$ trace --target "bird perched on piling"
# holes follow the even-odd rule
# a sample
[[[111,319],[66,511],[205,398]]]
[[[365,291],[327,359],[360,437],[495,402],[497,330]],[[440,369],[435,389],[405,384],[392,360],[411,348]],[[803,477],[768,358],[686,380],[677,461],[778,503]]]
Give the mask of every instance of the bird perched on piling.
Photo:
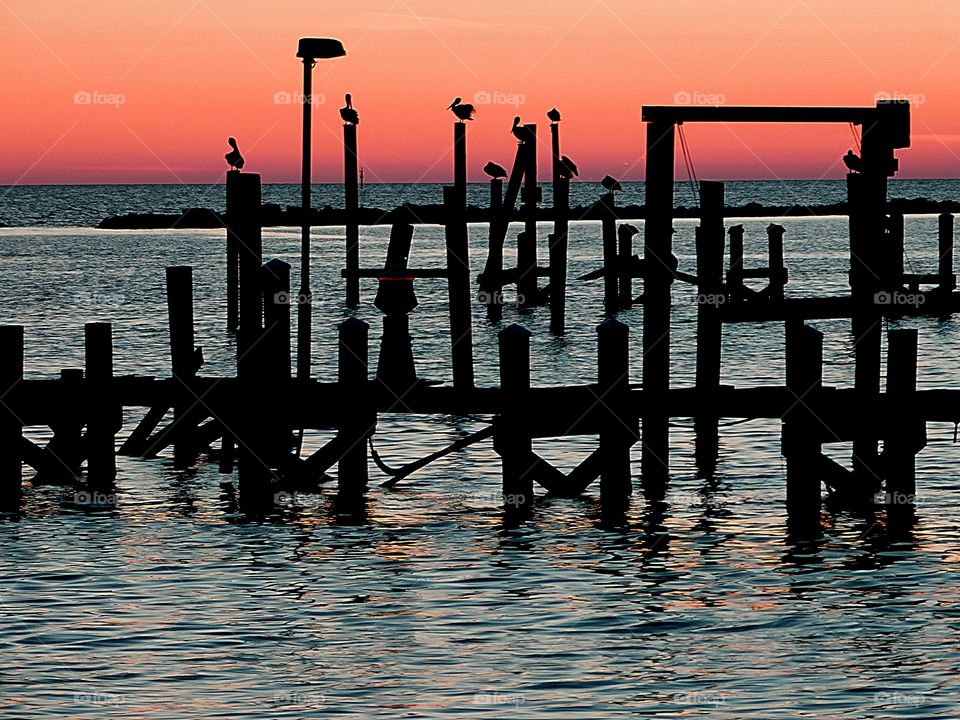
[[[225,155],[225,159],[231,169],[240,170],[244,167],[245,161],[238,148],[236,139],[232,137],[228,138],[228,142],[232,149],[232,150]]]
[[[610,192],[622,191],[622,187],[619,181],[608,175],[601,180],[601,186]]]
[[[847,168],[854,172],[861,172],[863,168],[863,162],[861,157],[857,155],[850,148],[842,159]]]
[[[558,164],[558,168],[560,176],[568,179],[579,175],[577,166],[568,156],[562,155]]]
[[[474,105],[462,103],[460,97],[456,97],[447,109],[452,111],[461,123],[468,120],[472,121],[476,111]]]
[[[357,112],[352,105],[352,96],[348,92],[345,96],[345,107],[339,109],[340,116],[346,124],[359,125],[359,117]]]
[[[494,179],[503,178],[507,176],[507,172],[505,168],[491,161],[483,166],[483,171],[489,176]]]
[[[547,117],[554,123],[558,123],[561,119],[561,115],[557,108],[554,107],[547,112]]]
[[[521,144],[525,143],[532,140],[532,134],[530,130],[523,125],[521,125],[521,120],[519,116],[516,116],[513,121],[513,124],[510,132],[514,135]]]

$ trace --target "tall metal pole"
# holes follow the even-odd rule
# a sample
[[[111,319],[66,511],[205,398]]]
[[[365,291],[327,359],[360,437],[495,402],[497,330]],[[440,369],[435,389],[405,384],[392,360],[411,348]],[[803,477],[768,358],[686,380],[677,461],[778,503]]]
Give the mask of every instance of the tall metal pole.
[[[298,297],[297,330],[297,380],[308,380],[310,376],[311,350],[312,294],[310,288],[311,172],[312,69],[315,62],[314,58],[304,57],[303,92],[302,186],[301,211],[302,215],[301,264],[301,283]]]

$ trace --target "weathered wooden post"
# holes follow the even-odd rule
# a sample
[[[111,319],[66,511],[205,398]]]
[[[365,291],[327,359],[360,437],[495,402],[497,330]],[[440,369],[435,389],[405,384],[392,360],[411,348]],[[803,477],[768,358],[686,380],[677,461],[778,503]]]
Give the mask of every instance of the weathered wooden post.
[[[355,505],[366,491],[368,478],[366,443],[375,430],[376,414],[369,411],[371,399],[368,394],[368,376],[369,328],[368,324],[356,318],[349,318],[339,324],[338,385],[343,401],[338,436],[345,443],[345,449],[338,462],[338,500],[347,507]]]
[[[619,302],[618,283],[621,271],[618,253],[615,207],[615,196],[613,192],[608,192],[601,197],[598,203],[601,214],[601,222],[604,276],[604,312],[609,315],[615,314],[619,308]]]
[[[376,377],[382,383],[398,397],[404,397],[417,381],[417,377],[409,327],[409,315],[418,305],[413,285],[414,279],[410,275],[407,268],[414,229],[412,224],[395,223],[392,228],[383,272],[379,278],[378,289],[374,305],[384,313],[382,334]]]
[[[469,265],[468,242],[466,219],[465,192],[456,187],[444,187],[444,200],[446,219],[446,246],[448,291],[453,370],[453,383],[456,388],[467,389],[474,387],[471,281]]]
[[[954,218],[952,214],[944,213],[938,217],[938,245],[939,249],[938,262],[939,288],[942,293],[952,292],[956,287],[953,268],[954,236]]]
[[[743,282],[744,275],[743,258],[744,244],[743,240],[744,234],[744,229],[742,225],[736,225],[729,228],[728,232],[730,240],[730,264],[727,276],[727,300],[742,300],[744,287]]]
[[[638,232],[634,226],[624,223],[619,226],[617,231],[618,239],[618,295],[620,308],[630,308],[633,303],[633,295],[632,278],[630,265],[633,254],[633,235]]]
[[[17,507],[20,500],[22,477],[22,452],[21,447],[23,424],[19,416],[11,406],[11,400],[16,394],[16,390],[23,379],[24,355],[24,330],[22,326],[14,325],[1,325],[0,331],[0,390],[6,402],[0,402],[0,505],[7,508]]]
[[[227,330],[232,333],[238,329],[239,317],[239,245],[241,240],[233,226],[232,219],[237,218],[242,222],[243,214],[249,210],[244,204],[250,199],[246,196],[247,182],[238,179],[241,174],[237,171],[228,171],[226,187],[226,211],[225,215],[226,231],[226,270]]]
[[[502,484],[505,510],[512,511],[531,508],[533,501],[533,456],[531,438],[526,412],[530,387],[530,332],[517,324],[512,324],[498,333],[500,363],[500,387],[503,400],[503,413],[500,417],[494,439],[494,446],[502,461]]]
[[[699,398],[711,404],[720,386],[722,339],[722,324],[719,318],[719,307],[727,301],[723,287],[723,269],[725,234],[724,229],[724,184],[720,182],[700,181],[701,220],[696,232],[697,278],[698,286],[696,372],[696,386]],[[698,415],[694,419],[696,442],[695,453],[699,477],[712,477],[716,469],[718,449],[718,416],[715,411]]]
[[[517,283],[518,303],[519,307],[530,307],[538,303],[537,252],[537,206],[540,199],[540,189],[537,183],[537,125],[526,123],[523,127],[528,136],[522,146],[524,153],[524,183],[522,196],[524,224],[523,234],[518,238],[518,276]]]
[[[627,404],[629,387],[629,327],[611,317],[597,327],[598,347],[598,383],[599,403],[604,409],[604,419],[599,435],[599,447],[602,465],[600,479],[601,501],[605,510],[623,508],[632,492],[631,473],[631,448],[637,437],[636,418],[630,415]]]
[[[116,456],[115,435],[122,424],[122,409],[118,402],[113,385],[113,360],[112,327],[110,323],[86,323],[85,328],[85,371],[87,382],[98,402],[90,408],[87,426],[87,479],[91,487],[109,487],[116,481]]]
[[[902,285],[904,270],[904,219],[902,213],[890,213],[887,220],[890,255],[889,277],[885,279],[885,285],[891,290],[899,289]]]
[[[821,482],[818,472],[821,449],[821,436],[816,417],[810,409],[822,385],[822,333],[798,320],[787,320],[786,325],[786,386],[790,394],[790,408],[784,417],[782,432],[782,453],[787,463],[786,505],[791,523],[803,526],[818,524],[821,504]]]
[[[345,268],[350,271],[359,270],[359,225],[358,212],[359,204],[357,125],[346,122],[343,126],[344,150],[344,184],[346,217],[345,232]],[[359,278],[356,274],[348,274],[346,278],[346,307],[357,307],[360,301]]]
[[[195,346],[194,314],[192,288],[192,268],[188,266],[172,266],[166,268],[166,280],[172,376],[179,384],[176,388],[176,398],[173,404],[174,422],[176,426],[174,446],[174,463],[176,467],[188,467],[193,461],[197,452],[195,426],[200,419],[189,410],[197,405],[195,386],[196,374],[202,363],[199,351]]]
[[[884,443],[883,464],[886,470],[887,501],[892,506],[914,505],[916,491],[916,479],[915,456],[926,444],[925,421],[918,417],[914,403],[917,381],[917,347],[918,333],[916,329],[901,329],[888,331],[888,346],[886,390],[892,406],[887,425],[888,430]]]
[[[569,199],[570,183],[569,178],[558,176],[554,182],[554,232],[549,236],[550,308],[550,333],[558,335],[565,333],[565,316],[569,217]]]
[[[886,202],[886,176],[876,171],[847,174],[850,245],[850,283],[853,302],[852,326],[855,361],[855,388],[863,403],[871,402],[880,393],[881,321],[883,305],[878,304],[878,293],[885,291],[881,277],[884,265],[883,230]],[[879,439],[874,431],[866,426],[854,433],[852,463],[854,471],[864,491],[872,495],[880,488],[880,474],[878,450]]]
[[[783,301],[786,281],[786,270],[784,264],[783,238],[785,230],[783,226],[776,224],[771,224],[767,227],[768,239],[768,265],[770,294],[769,298],[774,301]]]
[[[228,197],[235,202],[228,208],[227,217],[228,229],[236,241],[239,260],[239,330],[237,344],[238,375],[243,364],[256,365],[255,351],[262,331],[262,307],[259,274],[262,263],[262,231],[260,221],[261,195],[260,174],[231,171],[228,175]]]
[[[672,250],[672,233],[675,123],[669,121],[655,120],[646,125],[646,216],[644,243],[644,258],[647,272],[644,285],[643,358],[643,387],[650,400],[648,409],[644,410],[642,425],[643,450],[642,459],[642,477],[645,494],[652,499],[662,499],[665,494],[669,468],[669,413],[666,408],[666,397],[670,383],[670,345],[671,285],[673,277]]]
[[[53,436],[47,444],[45,451],[54,461],[51,465],[52,481],[70,481],[80,476],[84,458],[83,441],[84,414],[81,405],[74,399],[82,394],[78,391],[83,385],[83,370],[78,368],[61,369],[60,378],[68,400],[64,400],[57,409],[55,419],[51,419],[50,426],[53,431]],[[42,475],[45,481],[48,473],[38,471],[38,477]]]
[[[286,403],[291,375],[290,267],[289,263],[274,258],[261,268],[261,282],[264,312],[264,326],[261,356],[261,371],[265,387],[263,395],[260,437],[265,462],[271,468],[281,468],[292,447],[291,428],[287,420]]]
[[[462,122],[458,122],[453,124],[454,130],[454,188],[462,195],[464,204],[466,204],[467,184],[466,161],[466,124]]]

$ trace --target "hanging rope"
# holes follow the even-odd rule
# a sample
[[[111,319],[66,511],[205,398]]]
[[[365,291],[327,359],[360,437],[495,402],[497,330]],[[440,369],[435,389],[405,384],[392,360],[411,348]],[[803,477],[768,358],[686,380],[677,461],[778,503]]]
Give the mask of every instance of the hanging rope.
[[[860,155],[861,153],[861,142],[855,126],[852,122],[848,124],[853,137],[857,154]]]
[[[698,206],[700,201],[696,174],[682,124],[678,124],[678,134],[680,141],[681,148],[689,182],[693,196],[696,199]]]

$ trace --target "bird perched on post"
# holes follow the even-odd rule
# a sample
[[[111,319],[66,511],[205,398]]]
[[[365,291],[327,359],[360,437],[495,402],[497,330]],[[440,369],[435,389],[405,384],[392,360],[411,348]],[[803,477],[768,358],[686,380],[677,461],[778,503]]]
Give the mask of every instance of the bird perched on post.
[[[485,164],[483,171],[493,179],[503,178],[507,176],[507,172],[505,168],[491,161]]]
[[[225,155],[225,159],[231,169],[240,170],[244,167],[245,161],[238,148],[236,139],[232,137],[228,138],[228,142],[232,149],[232,150]]]
[[[352,105],[352,96],[348,92],[345,96],[345,107],[339,109],[340,116],[346,124],[359,125],[359,117],[357,112]]]
[[[516,116],[513,121],[513,124],[510,132],[516,137],[518,141],[522,144],[532,140],[532,134],[528,128],[520,124],[521,120],[519,116]]]
[[[472,121],[476,111],[474,105],[462,103],[460,97],[456,97],[447,109],[452,111],[461,123],[468,120]]]
[[[842,159],[847,168],[854,172],[861,172],[863,168],[863,162],[861,157],[857,155],[850,148]]]
[[[619,181],[608,175],[601,180],[601,184],[607,191],[614,192],[622,190],[622,187]]]
[[[558,164],[558,169],[560,176],[568,179],[579,175],[577,166],[568,156],[562,155]]]
[[[547,112],[547,117],[554,123],[558,123],[561,119],[561,115],[557,108],[554,107]]]

